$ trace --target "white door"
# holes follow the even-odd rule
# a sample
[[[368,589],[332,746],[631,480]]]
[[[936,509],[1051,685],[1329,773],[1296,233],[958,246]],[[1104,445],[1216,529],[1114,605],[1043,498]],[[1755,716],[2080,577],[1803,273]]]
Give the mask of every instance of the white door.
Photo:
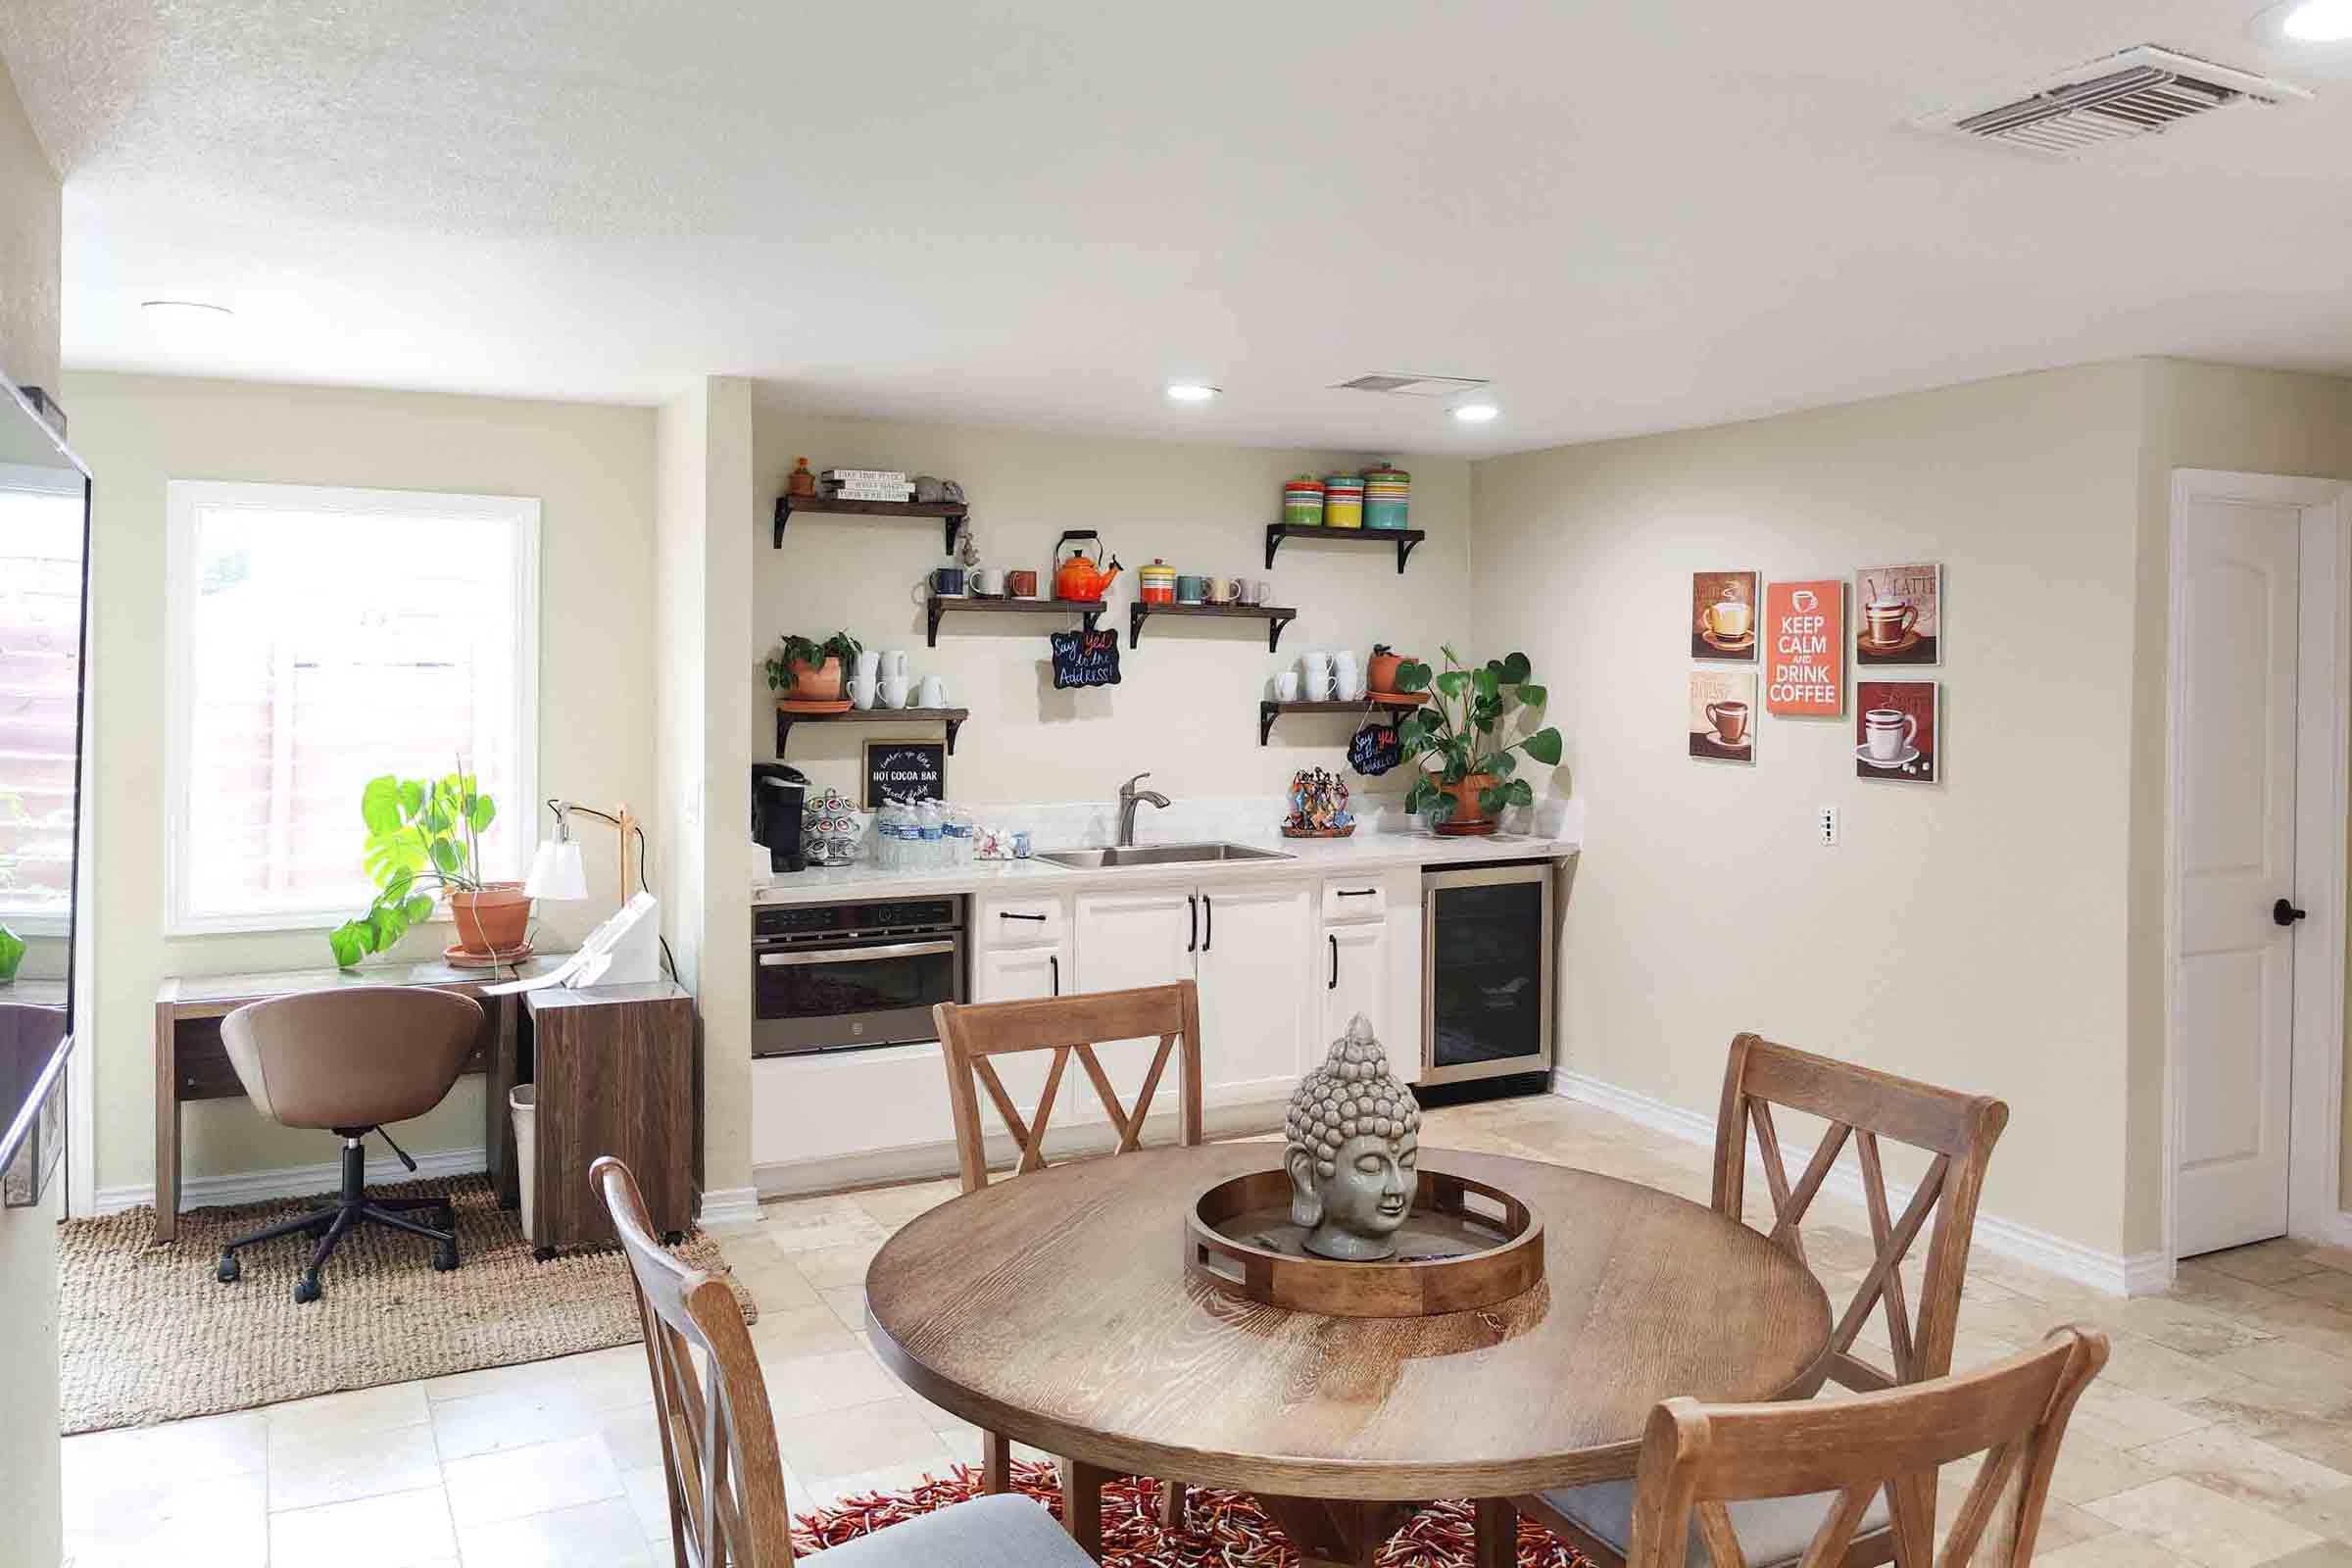
[[[1309,1064],[1316,977],[1311,965],[1317,896],[1312,882],[1222,884],[1202,889],[1200,949],[1198,957],[1202,1021],[1204,1088],[1225,1104],[1285,1097]]]
[[[1361,923],[1330,925],[1325,930],[1325,965],[1317,1045],[1324,1049],[1344,1033],[1354,1015],[1360,1012],[1369,1019],[1377,1037],[1385,1043],[1401,1035],[1391,1027],[1389,997],[1391,951],[1389,927],[1385,920]]]
[[[2294,1054],[2295,929],[2274,919],[2274,905],[2320,895],[2296,887],[2299,606],[2303,505],[2257,500],[2185,482],[2175,495],[2175,796],[2179,928],[2176,976],[2175,1195],[2178,1256],[2282,1236],[2288,1225],[2290,1091]]]
[[[1065,982],[1064,991],[1100,992],[1164,984],[1195,977],[1195,950],[1198,946],[1198,901],[1186,886],[1127,893],[1084,895],[1076,901],[1076,982]],[[1158,1043],[1152,1039],[1098,1047],[1097,1054],[1124,1106],[1132,1108]],[[1067,1071],[1068,1104],[1080,1119],[1102,1119],[1099,1101],[1075,1065]],[[1178,1081],[1172,1061],[1152,1099],[1154,1113],[1171,1113],[1176,1103],[1168,1092]]]

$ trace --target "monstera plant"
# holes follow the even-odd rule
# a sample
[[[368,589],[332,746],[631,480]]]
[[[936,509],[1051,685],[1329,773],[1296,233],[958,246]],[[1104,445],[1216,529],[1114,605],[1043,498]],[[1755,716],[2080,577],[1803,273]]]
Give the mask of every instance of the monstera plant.
[[[338,965],[349,967],[395,945],[411,927],[434,915],[438,892],[447,892],[462,945],[470,953],[504,953],[519,946],[530,904],[517,883],[487,883],[481,876],[480,838],[496,817],[496,805],[462,766],[439,779],[411,779],[388,774],[369,780],[362,790],[361,814],[367,830],[362,863],[379,892],[367,912],[333,929],[328,939]]]
[[[1562,740],[1556,728],[1545,726],[1499,745],[1496,736],[1515,713],[1541,711],[1547,699],[1546,688],[1533,682],[1530,660],[1520,651],[1476,666],[1466,665],[1450,647],[1442,647],[1443,670],[1413,660],[1402,664],[1396,675],[1399,692],[1430,692],[1432,701],[1410,712],[1397,726],[1401,750],[1408,759],[1427,759],[1405,799],[1406,810],[1427,811],[1440,831],[1468,834],[1494,832],[1500,810],[1533,803],[1534,791],[1529,781],[1514,776],[1522,754],[1540,763],[1556,766],[1562,755]]]

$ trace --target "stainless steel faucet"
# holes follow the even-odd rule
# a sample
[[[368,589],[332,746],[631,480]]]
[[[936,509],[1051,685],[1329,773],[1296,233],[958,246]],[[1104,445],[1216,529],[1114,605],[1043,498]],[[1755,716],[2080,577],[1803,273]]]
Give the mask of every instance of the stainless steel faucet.
[[[1149,771],[1136,775],[1121,786],[1118,797],[1120,813],[1117,846],[1121,848],[1133,847],[1137,809],[1140,804],[1149,803],[1157,808],[1166,808],[1171,805],[1169,798],[1159,792],[1135,788],[1140,781],[1151,776]]]

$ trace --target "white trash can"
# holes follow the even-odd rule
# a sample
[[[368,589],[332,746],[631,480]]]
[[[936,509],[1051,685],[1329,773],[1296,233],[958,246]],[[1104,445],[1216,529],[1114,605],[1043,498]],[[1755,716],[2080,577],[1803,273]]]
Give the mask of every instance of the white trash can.
[[[535,1084],[521,1084],[510,1092],[510,1109],[514,1138],[520,1204],[521,1223],[526,1239],[535,1245],[534,1206],[535,1170],[534,1146]]]

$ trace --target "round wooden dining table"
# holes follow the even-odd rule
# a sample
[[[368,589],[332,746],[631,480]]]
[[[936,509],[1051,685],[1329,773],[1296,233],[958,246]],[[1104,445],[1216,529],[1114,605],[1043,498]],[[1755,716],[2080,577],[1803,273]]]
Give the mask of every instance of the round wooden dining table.
[[[1482,1499],[1480,1562],[1509,1563],[1509,1507],[1488,1500],[1632,1474],[1646,1417],[1658,1400],[1683,1394],[1711,1400],[1768,1399],[1795,1388],[1829,1345],[1830,1305],[1809,1269],[1755,1232],[1674,1195],[1575,1168],[1490,1154],[1424,1148],[1421,1166],[1494,1183],[1533,1207],[1544,1225],[1545,1280],[1493,1308],[1414,1319],[1340,1318],[1270,1308],[1196,1277],[1185,1267],[1186,1217],[1197,1196],[1219,1182],[1279,1164],[1277,1145],[1247,1143],[1145,1151],[1026,1173],[946,1202],[902,1227],[872,1259],[865,1286],[875,1351],[915,1393],[977,1425],[1062,1457],[1066,1476],[1141,1475],[1251,1493],[1309,1563],[1362,1564],[1421,1502],[1444,1497]],[[1099,1557],[1099,1523],[1073,1521],[1073,1534]]]

